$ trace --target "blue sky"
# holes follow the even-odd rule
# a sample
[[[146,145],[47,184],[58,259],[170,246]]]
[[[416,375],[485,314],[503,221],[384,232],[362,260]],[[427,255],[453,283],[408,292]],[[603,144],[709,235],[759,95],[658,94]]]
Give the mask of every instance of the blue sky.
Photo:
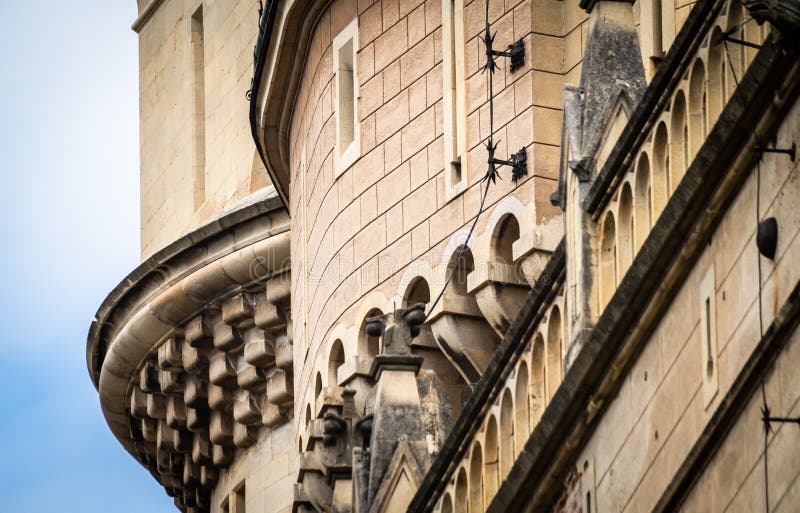
[[[60,1],[0,0],[0,241],[0,455],[0,512],[160,513],[176,511],[157,483],[123,450],[107,429],[85,367],[85,342],[90,319],[105,296],[139,262],[137,37],[129,28],[136,15],[136,0],[80,0]]]

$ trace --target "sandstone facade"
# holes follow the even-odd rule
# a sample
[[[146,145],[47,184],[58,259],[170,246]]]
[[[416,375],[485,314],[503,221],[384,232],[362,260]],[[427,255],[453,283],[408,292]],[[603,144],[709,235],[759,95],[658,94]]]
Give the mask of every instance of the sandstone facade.
[[[142,137],[142,264],[108,296],[92,323],[86,357],[109,426],[123,445],[187,512],[467,512],[548,511],[615,512],[676,511],[761,511],[793,511],[798,491],[798,433],[791,423],[773,420],[765,437],[762,408],[781,419],[797,418],[800,290],[795,142],[800,140],[800,67],[796,37],[800,11],[788,5],[730,0],[662,1],[450,0],[272,0],[262,8],[250,0],[140,0]],[[496,142],[495,158],[527,163],[525,170],[501,164],[497,183],[487,179],[487,140]],[[487,20],[494,50],[516,55],[497,55],[494,75],[485,69]]]

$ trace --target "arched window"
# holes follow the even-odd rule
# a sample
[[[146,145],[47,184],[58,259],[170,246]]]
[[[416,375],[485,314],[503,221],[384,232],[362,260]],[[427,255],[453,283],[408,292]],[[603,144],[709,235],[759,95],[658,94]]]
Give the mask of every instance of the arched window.
[[[328,383],[330,387],[338,386],[339,383],[338,378],[338,369],[345,363],[345,355],[342,342],[338,339],[334,341],[331,350],[328,365]]]
[[[492,254],[491,256],[493,261],[508,265],[514,265],[513,252],[513,243],[520,238],[520,229],[518,221],[515,216],[507,213],[498,224],[492,237]]]
[[[653,161],[652,184],[653,220],[657,218],[663,210],[672,189],[669,178],[669,166],[668,133],[665,122],[661,122],[656,128],[653,140]]]
[[[377,336],[372,336],[368,334],[366,328],[368,318],[382,315],[382,311],[376,308],[372,308],[366,315],[362,323],[359,333],[358,347],[359,355],[373,357],[380,354],[380,338]]]
[[[431,302],[430,292],[430,288],[427,281],[421,277],[417,277],[412,280],[407,287],[402,300],[402,306],[405,308],[421,303],[426,305]],[[432,333],[430,325],[426,323],[423,326],[420,333],[417,338],[417,342],[432,347],[436,347],[436,343],[435,338]]]
[[[679,91],[674,98],[671,110],[670,143],[670,161],[671,165],[670,174],[670,178],[671,192],[676,189],[688,166],[689,154],[687,142],[688,138],[687,109],[685,97],[683,91]]]
[[[546,371],[546,380],[547,396],[548,402],[554,395],[561,382],[562,370],[562,328],[561,315],[558,306],[553,306],[548,320],[547,337],[547,344],[545,349],[546,363],[545,367]]]
[[[468,488],[467,475],[465,469],[461,468],[457,475],[455,487],[455,513],[468,513]]]
[[[622,187],[619,198],[618,209],[619,224],[618,229],[618,239],[619,277],[622,277],[629,267],[633,259],[634,252],[633,235],[634,231],[633,202],[633,197],[631,187],[629,182],[625,182]]]
[[[420,276],[411,281],[407,288],[403,298],[403,307],[409,307],[419,303],[426,304],[430,302],[430,289],[426,280]]]
[[[496,419],[494,415],[490,415],[487,424],[485,433],[484,468],[484,480],[485,506],[496,493],[499,487],[498,464],[499,457],[498,452],[498,431]]]
[[[316,402],[319,398],[321,394],[323,386],[321,373],[317,372],[315,379],[315,390],[314,394],[315,400],[315,409],[316,407]]]
[[[515,425],[516,445],[517,451],[521,451],[525,444],[530,433],[530,419],[529,396],[529,377],[528,368],[526,362],[522,361],[519,365],[515,388]]]
[[[500,417],[500,467],[501,477],[505,478],[509,473],[515,458],[514,447],[513,402],[512,395],[509,389],[505,389],[501,402]]]
[[[726,76],[726,65],[723,53],[724,49],[721,43],[715,43],[719,40],[721,33],[719,27],[715,27],[711,34],[709,46],[708,61],[707,94],[708,108],[708,126],[712,127],[719,117],[723,108],[727,98],[727,94],[725,82]]]
[[[730,63],[726,64],[726,69],[728,92],[728,97],[731,97],[736,87],[736,80],[734,80],[734,75],[740,82],[743,75],[745,57],[742,45],[728,43],[725,59],[727,61],[730,55]],[[743,30],[739,28],[742,21],[742,7],[739,0],[731,0],[729,3],[730,8],[728,14],[726,31],[734,30],[730,35],[730,37],[742,40],[744,37]],[[723,51],[725,51],[724,42],[720,42]]]
[[[449,494],[445,494],[442,501],[442,505],[439,513],[453,513],[453,505],[451,497]]]
[[[613,212],[607,212],[602,224],[602,235],[600,247],[600,278],[599,282],[600,288],[600,309],[602,310],[609,302],[616,288],[617,273],[616,264],[617,257],[616,238],[616,227]]]
[[[530,404],[532,409],[531,416],[534,424],[539,420],[544,410],[545,404],[545,377],[546,373],[545,358],[545,347],[544,338],[540,332],[536,332],[532,346],[530,385]]]
[[[652,192],[650,182],[650,167],[647,153],[642,152],[638,161],[635,174],[634,185],[635,190],[633,206],[634,204],[634,247],[638,250],[644,242],[653,224],[652,217]]]
[[[690,150],[689,155],[693,156],[697,154],[704,140],[707,133],[707,103],[705,70],[703,62],[698,58],[694,64],[690,76],[689,90]]]
[[[312,419],[312,414],[311,405],[307,404],[306,408],[305,417],[305,424],[307,427],[310,423]]]
[[[470,461],[469,490],[470,499],[469,508],[469,513],[482,513],[483,509],[483,479],[482,475],[483,467],[483,458],[480,444],[476,442],[473,446]]]

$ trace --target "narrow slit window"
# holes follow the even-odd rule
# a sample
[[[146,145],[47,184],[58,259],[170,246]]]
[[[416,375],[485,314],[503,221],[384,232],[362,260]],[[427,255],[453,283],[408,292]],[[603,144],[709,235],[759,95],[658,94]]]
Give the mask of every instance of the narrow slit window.
[[[718,367],[717,350],[715,284],[714,271],[713,266],[706,274],[700,285],[701,317],[700,327],[702,375],[704,407],[708,408],[718,391]]]
[[[357,55],[358,48],[357,27],[356,19],[334,39],[334,63],[336,95],[336,166],[337,176],[350,167],[358,158],[360,150],[358,102]]]
[[[203,8],[201,4],[191,17],[191,42],[194,122],[193,123],[194,155],[193,168],[194,172],[193,183],[193,192],[194,210],[199,209],[205,201],[206,191],[206,150],[205,117],[205,81],[204,62],[205,58],[204,43],[204,31]]]
[[[230,513],[246,513],[246,492],[245,485],[243,482],[240,487],[235,490],[232,495],[232,501],[234,504],[234,511]]]
[[[464,0],[442,0],[443,38],[443,101],[444,129],[444,162],[446,199],[452,199],[465,190],[467,174],[467,139],[465,57],[464,26]]]
[[[644,59],[645,69],[648,79],[652,78],[658,65],[664,57],[664,52],[662,30],[662,4],[661,0],[644,0],[641,4],[641,30],[642,51]]]

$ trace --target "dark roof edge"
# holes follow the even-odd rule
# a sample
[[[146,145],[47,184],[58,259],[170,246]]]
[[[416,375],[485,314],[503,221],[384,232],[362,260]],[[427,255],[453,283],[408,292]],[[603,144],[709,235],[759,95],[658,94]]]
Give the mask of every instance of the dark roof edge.
[[[498,387],[510,371],[509,363],[521,354],[526,344],[542,317],[542,308],[550,304],[550,300],[555,296],[564,279],[566,256],[565,241],[563,238],[549,259],[534,287],[529,293],[520,311],[503,338],[487,368],[467,402],[459,418],[444,443],[441,450],[426,474],[408,508],[406,513],[420,513],[429,509],[438,489],[447,485],[447,476],[454,466],[459,464],[467,447],[464,443],[470,441],[472,436],[479,428],[483,418],[481,414],[499,395],[501,388]]]
[[[281,199],[274,196],[249,205],[215,220],[181,237],[160,250],[143,262],[127,275],[105,298],[98,309],[91,324],[87,338],[86,353],[87,367],[95,388],[98,388],[100,373],[104,357],[104,351],[98,351],[98,345],[102,328],[108,317],[121,300],[140,283],[153,273],[158,273],[163,266],[186,254],[199,244],[232,228],[260,216],[284,209]]]
[[[289,201],[286,193],[280,185],[271,167],[267,161],[265,151],[258,133],[258,112],[257,103],[261,85],[261,81],[274,25],[277,14],[278,0],[268,0],[266,6],[262,9],[257,40],[254,50],[254,72],[250,91],[248,91],[249,107],[249,120],[253,139],[260,158],[270,178],[284,205],[288,205]]]
[[[664,93],[672,88],[680,81],[682,72],[694,57],[693,46],[699,46],[702,39],[708,32],[725,3],[725,0],[704,0],[696,3],[675,39],[666,57],[659,67],[653,79],[648,86],[599,173],[593,182],[587,196],[583,201],[583,206],[591,215],[609,201],[612,191],[610,189],[615,179],[627,172],[625,162],[632,149],[642,144],[648,133],[646,126],[662,112],[664,105],[668,100]]]

